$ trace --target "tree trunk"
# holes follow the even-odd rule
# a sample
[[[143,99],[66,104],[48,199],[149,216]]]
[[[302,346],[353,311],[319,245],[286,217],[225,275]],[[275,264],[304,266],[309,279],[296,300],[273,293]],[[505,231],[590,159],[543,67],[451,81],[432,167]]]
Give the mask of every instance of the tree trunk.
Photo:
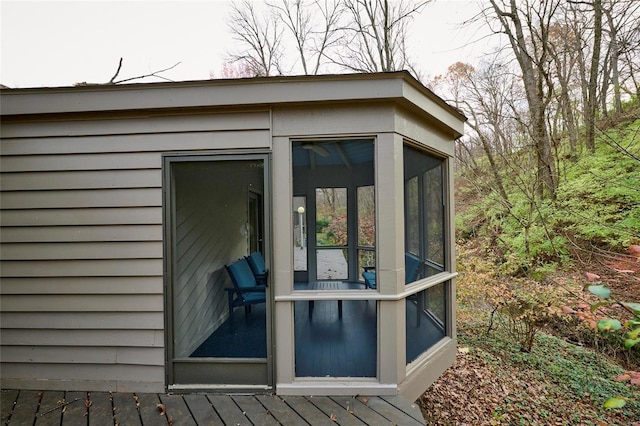
[[[596,96],[600,54],[602,33],[602,5],[601,0],[593,0],[594,14],[594,31],[593,50],[589,75],[587,104],[585,110],[586,110],[585,121],[586,131],[585,140],[587,148],[593,153],[595,150],[595,135],[596,103]]]
[[[614,105],[616,114],[621,114],[622,112],[621,89],[620,91],[619,72],[618,65],[620,50],[618,43],[618,32],[613,20],[610,9],[604,9],[603,12],[606,16],[609,28],[610,40],[610,59],[611,81],[614,93]]]
[[[542,198],[547,196],[555,200],[555,169],[545,117],[546,106],[544,89],[545,77],[542,67],[545,66],[545,50],[549,48],[547,40],[543,40],[543,45],[538,47],[542,53],[538,52],[539,57],[535,58],[525,49],[529,44],[523,30],[523,24],[520,17],[521,10],[518,5],[516,0],[510,0],[510,8],[509,12],[502,11],[498,6],[495,0],[491,0],[493,7],[501,22],[503,28],[509,37],[512,49],[521,68],[526,97],[531,116],[530,131],[537,158],[537,187],[538,195]],[[527,22],[531,21],[531,17],[527,15]],[[514,25],[512,29],[508,21]],[[540,25],[546,24],[540,21]]]

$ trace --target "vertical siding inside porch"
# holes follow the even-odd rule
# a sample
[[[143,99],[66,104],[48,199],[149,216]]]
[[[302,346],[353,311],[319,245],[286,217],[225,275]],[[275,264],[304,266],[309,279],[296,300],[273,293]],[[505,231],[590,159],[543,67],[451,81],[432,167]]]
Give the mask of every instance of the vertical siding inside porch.
[[[164,386],[164,327],[162,199],[161,156],[163,152],[181,152],[236,148],[266,148],[270,146],[268,112],[241,113],[139,119],[77,120],[46,122],[3,123],[0,151],[0,252],[1,264],[0,349],[2,388],[162,391]]]

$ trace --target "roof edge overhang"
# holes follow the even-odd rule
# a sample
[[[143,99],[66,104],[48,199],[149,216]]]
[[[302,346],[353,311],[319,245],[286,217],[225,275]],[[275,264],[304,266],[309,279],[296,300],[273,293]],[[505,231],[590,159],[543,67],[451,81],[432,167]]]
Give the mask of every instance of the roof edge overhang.
[[[466,117],[423,85],[406,71],[381,73],[299,76],[242,78],[176,82],[138,83],[122,85],[87,85],[70,87],[7,89],[0,90],[0,111],[3,119],[18,118],[36,120],[45,116],[93,115],[106,112],[116,115],[134,111],[157,111],[223,108],[253,108],[325,103],[337,103],[367,101],[392,101],[417,112],[425,114],[451,130],[456,138],[461,136]]]

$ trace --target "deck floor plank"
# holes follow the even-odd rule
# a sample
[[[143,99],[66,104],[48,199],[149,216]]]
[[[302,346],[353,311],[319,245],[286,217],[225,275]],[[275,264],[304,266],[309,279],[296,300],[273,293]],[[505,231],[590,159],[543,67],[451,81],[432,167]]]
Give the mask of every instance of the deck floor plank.
[[[376,397],[372,397],[364,404],[384,417],[397,426],[420,426],[425,424],[419,421],[399,410],[388,402],[383,399]],[[362,398],[360,398],[361,402]]]
[[[62,425],[66,426],[87,425],[88,423],[88,412],[86,403],[87,399],[87,392],[66,392],[64,398],[66,406],[64,408],[62,412]]]
[[[265,408],[283,425],[300,425],[305,423],[304,419],[299,415],[284,401],[287,397],[280,398],[280,397],[272,395],[256,395],[256,397]]]
[[[90,404],[89,409],[89,426],[114,426],[114,415],[112,403],[112,394],[107,392],[90,392],[89,395]]]
[[[163,394],[159,396],[166,409],[167,420],[174,426],[197,426],[196,423],[192,417],[188,407],[181,395],[171,395]]]
[[[333,400],[347,411],[352,412],[352,414],[363,422],[368,425],[380,425],[387,424],[390,422],[377,412],[370,409],[357,398],[346,396],[338,396],[336,397],[331,397]]]
[[[214,393],[202,394],[171,394],[116,392],[93,392],[4,390],[0,393],[3,420],[0,424],[40,426],[168,426],[212,426],[293,425],[328,426],[332,425],[349,426],[377,425],[418,426],[425,424],[418,406],[398,396],[370,397],[330,396],[279,396],[271,394],[241,395],[227,395]]]
[[[286,404],[293,408],[293,410],[303,418],[306,422],[312,426],[323,426],[328,424],[330,417],[314,405],[306,398],[301,396],[289,396],[284,399]]]
[[[224,426],[224,424],[205,395],[201,394],[185,394],[183,397],[194,419],[198,425],[217,426]]]
[[[20,425],[33,425],[34,423],[35,417],[40,399],[40,393],[36,391],[24,390],[20,390],[13,411],[11,418],[11,424]]]
[[[344,408],[328,397],[321,396],[319,397],[308,398],[310,402],[324,412],[331,420],[336,422],[342,426],[361,426],[366,424],[360,420]]]
[[[230,396],[224,395],[210,394],[208,397],[216,411],[224,423],[228,425],[241,426],[251,426],[250,422]]]
[[[2,390],[0,393],[0,423],[4,424],[10,418],[17,400],[19,394],[19,390]]]
[[[61,423],[64,395],[64,391],[49,391],[43,393],[37,415],[35,425],[38,426],[59,426]]]
[[[162,415],[159,407],[158,406],[161,402],[159,396],[153,393],[141,393],[137,394],[139,407],[138,409],[143,426],[160,426],[168,424],[167,417]]]
[[[417,421],[423,423],[424,419],[421,412],[419,407],[415,404],[404,398],[396,396],[384,396],[380,398],[395,406],[398,410],[402,411],[413,418]]]
[[[254,425],[260,425],[269,426],[274,425],[276,426],[280,424],[260,402],[255,396],[243,395],[238,395],[233,397],[233,399],[243,412]]]
[[[141,422],[138,410],[136,404],[137,402],[132,393],[113,393],[113,407],[115,423],[120,425],[135,426],[141,426]]]

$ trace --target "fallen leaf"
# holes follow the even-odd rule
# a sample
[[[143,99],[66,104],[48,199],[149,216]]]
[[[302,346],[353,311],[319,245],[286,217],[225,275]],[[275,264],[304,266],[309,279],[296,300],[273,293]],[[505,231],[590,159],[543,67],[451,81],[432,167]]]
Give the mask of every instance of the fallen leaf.
[[[615,380],[621,382],[627,381],[631,379],[631,375],[627,373],[625,373],[617,377],[616,378]]]
[[[595,281],[601,278],[600,277],[600,276],[596,274],[588,272],[586,272],[586,276],[588,281]]]
[[[162,416],[166,415],[166,408],[164,404],[162,404],[158,403],[156,406],[160,411],[160,415]]]

